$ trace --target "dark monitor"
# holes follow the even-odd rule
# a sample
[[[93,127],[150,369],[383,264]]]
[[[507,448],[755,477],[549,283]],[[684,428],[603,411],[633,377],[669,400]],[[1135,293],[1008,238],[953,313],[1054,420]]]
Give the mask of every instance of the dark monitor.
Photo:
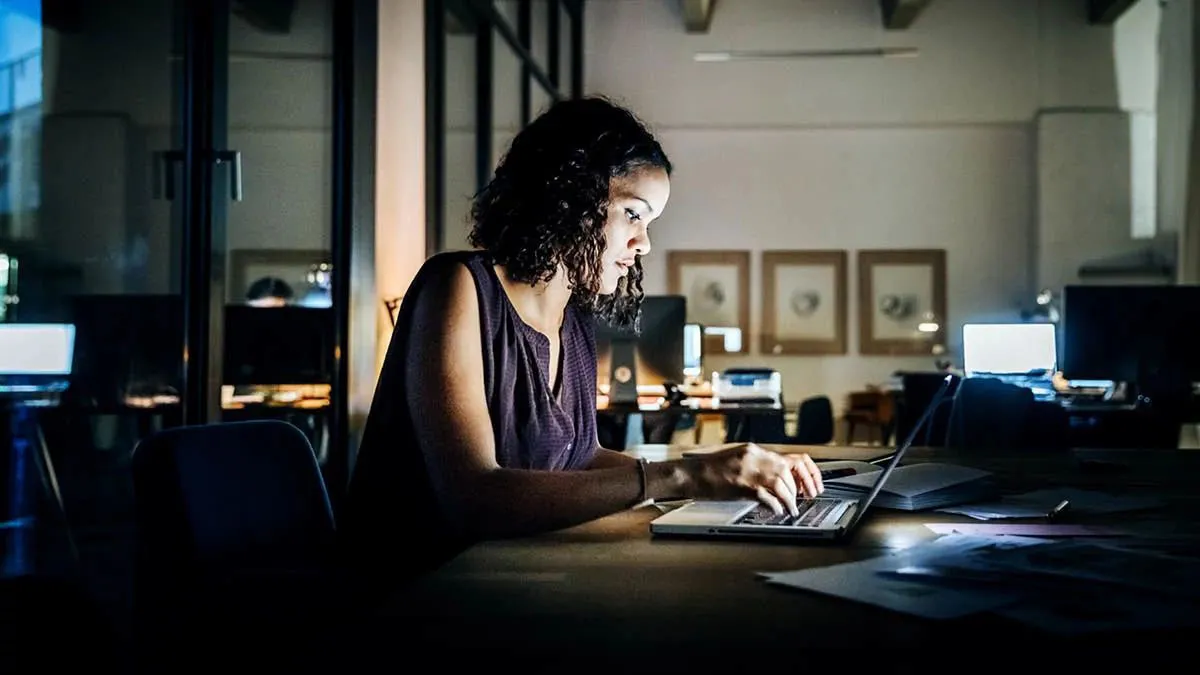
[[[646,296],[642,302],[640,333],[617,329],[598,321],[596,331],[598,384],[603,388],[610,384],[612,371],[623,366],[628,367],[634,374],[636,385],[645,386],[662,385],[667,382],[682,383],[685,377],[685,344],[686,302],[684,296]]]
[[[70,388],[67,398],[81,404],[101,407],[120,406],[131,396],[181,395],[182,391],[183,349],[183,304],[181,295],[96,294],[75,296],[70,303],[71,322],[77,327]]]
[[[262,308],[245,305],[227,305],[225,309],[225,348],[223,368],[223,383],[227,385],[290,385],[331,384],[334,350],[334,318],[331,308],[292,306]]]
[[[1200,286],[1191,285],[1153,286],[1103,286],[1079,285],[1066,287],[1063,295],[1062,344],[1062,366],[1064,377],[1069,380],[1109,380],[1147,386],[1181,386],[1200,381],[1200,351],[1195,348],[1200,342]]]

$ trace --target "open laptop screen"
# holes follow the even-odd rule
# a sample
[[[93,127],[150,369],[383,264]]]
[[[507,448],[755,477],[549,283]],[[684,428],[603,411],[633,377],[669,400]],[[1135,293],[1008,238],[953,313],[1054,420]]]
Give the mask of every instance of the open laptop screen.
[[[1032,324],[966,324],[963,328],[963,343],[964,369],[966,376],[985,375],[1050,375],[1057,370],[1057,348],[1054,324],[1046,323]]]
[[[0,375],[35,376],[43,375],[49,376],[70,375],[72,366],[75,337],[75,326],[70,324],[0,324]]]

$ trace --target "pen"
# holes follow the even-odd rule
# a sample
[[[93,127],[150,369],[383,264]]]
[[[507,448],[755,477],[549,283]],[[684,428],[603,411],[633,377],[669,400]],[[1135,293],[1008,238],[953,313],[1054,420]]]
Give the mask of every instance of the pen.
[[[1069,500],[1064,499],[1047,514],[1047,520],[1053,520],[1063,511],[1069,506]]]

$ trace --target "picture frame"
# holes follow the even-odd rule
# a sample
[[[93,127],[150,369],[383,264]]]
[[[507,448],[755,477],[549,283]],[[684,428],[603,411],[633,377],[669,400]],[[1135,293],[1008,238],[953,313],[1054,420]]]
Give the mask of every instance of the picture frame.
[[[859,281],[859,352],[866,355],[930,355],[936,345],[944,345],[947,321],[946,296],[946,251],[941,249],[916,249],[912,250],[862,250],[858,252],[857,261]]]
[[[764,251],[762,257],[762,325],[760,339],[761,354],[784,355],[838,355],[847,353],[847,319],[848,315],[847,284],[848,253],[844,250],[814,250],[810,251]]]
[[[237,303],[244,301],[246,292],[254,281],[267,276],[279,278],[288,284],[298,296],[302,294],[309,288],[308,274],[313,266],[331,262],[331,252],[324,250],[271,249],[232,249],[229,255],[230,269],[229,288],[227,294],[230,302]]]
[[[750,287],[749,282],[750,252],[746,250],[674,250],[668,252],[669,294],[685,296],[687,304],[687,321],[708,328],[738,328],[742,337],[738,351],[734,352],[727,349],[722,335],[704,335],[705,354],[736,353],[746,354],[749,350]]]

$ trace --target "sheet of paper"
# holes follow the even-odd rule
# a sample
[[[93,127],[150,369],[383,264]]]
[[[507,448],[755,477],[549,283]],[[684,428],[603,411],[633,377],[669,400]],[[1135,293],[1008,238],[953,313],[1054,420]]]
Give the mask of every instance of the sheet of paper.
[[[771,583],[843,598],[929,619],[950,619],[999,608],[1014,601],[1013,595],[983,589],[967,590],[879,576],[878,572],[893,568],[895,563],[882,557],[865,561],[765,575],[766,580]]]
[[[909,580],[884,575],[899,569],[923,564],[927,561],[959,557],[981,548],[1005,548],[1041,544],[1043,540],[1012,537],[999,542],[994,538],[953,535],[941,538],[887,555],[862,561],[824,567],[782,572],[759,573],[760,577],[771,583],[843,598],[925,618],[936,619],[956,618],[1005,606],[1020,598],[1007,589],[1001,590],[983,585],[972,588],[931,583],[922,579]]]
[[[1074,514],[1099,515],[1143,510],[1161,507],[1165,503],[1160,499],[1150,495],[1117,495],[1074,488],[1049,488],[1016,495],[1006,496],[997,501],[982,503],[961,505],[942,508],[937,511],[964,515],[981,520],[1043,517],[1062,501],[1066,499],[1069,503],[1066,515]]]
[[[950,534],[955,533],[982,536],[1001,536],[1010,535],[1030,537],[1093,537],[1126,536],[1128,532],[1114,527],[1071,524],[1040,523],[926,523],[925,527],[938,534]]]

